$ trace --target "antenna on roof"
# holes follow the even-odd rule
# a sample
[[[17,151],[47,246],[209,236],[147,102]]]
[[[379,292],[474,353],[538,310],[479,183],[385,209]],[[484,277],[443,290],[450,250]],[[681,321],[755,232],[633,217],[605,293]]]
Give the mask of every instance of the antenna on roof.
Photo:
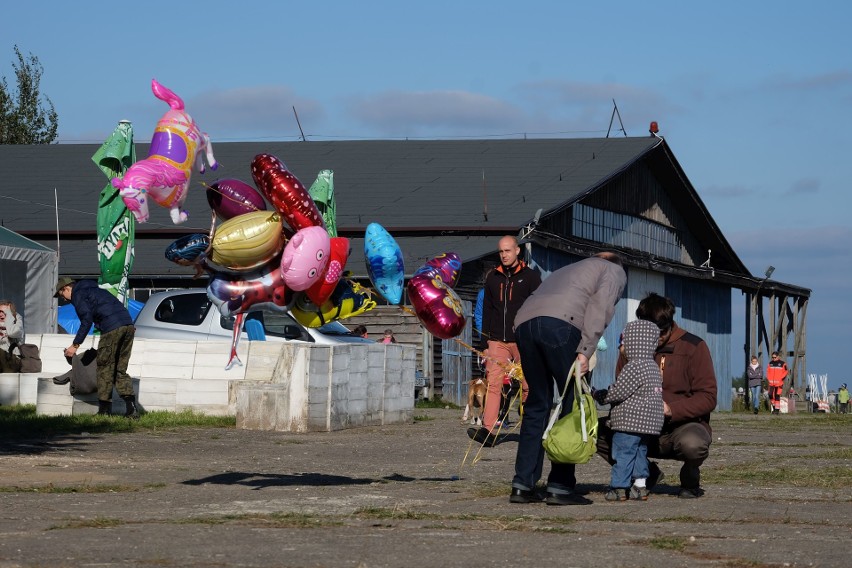
[[[519,237],[521,241],[529,237],[530,234],[534,231],[538,224],[543,210],[541,207],[536,212],[532,221],[522,229],[519,232]]]
[[[712,250],[708,248],[708,257],[706,261],[701,265],[701,268],[706,268],[710,269],[712,278],[713,277],[715,277],[715,270],[711,265],[711,258]]]
[[[292,106],[293,110],[301,136],[302,141],[306,141],[306,139],[304,133],[302,129],[298,115],[296,111],[295,106]]]
[[[613,110],[609,126],[607,133],[606,138],[609,138],[610,132],[612,128],[613,122],[616,116],[617,116],[621,128],[620,129],[623,133],[626,138],[627,134],[625,129],[619,112],[617,106],[615,99],[612,99],[613,103]]]
[[[483,217],[485,222],[488,222],[487,197],[487,187],[485,173],[484,168],[482,171],[482,179],[483,199],[484,203],[483,208]]]
[[[58,202],[58,195],[56,187],[54,188],[55,202],[55,212],[56,224],[57,246],[57,260],[60,260],[60,240],[59,225]]]

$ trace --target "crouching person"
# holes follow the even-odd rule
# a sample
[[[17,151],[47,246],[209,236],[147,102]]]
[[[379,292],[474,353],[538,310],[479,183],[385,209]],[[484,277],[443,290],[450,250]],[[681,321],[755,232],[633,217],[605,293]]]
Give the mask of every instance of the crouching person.
[[[80,326],[71,346],[65,349],[65,357],[73,357],[94,324],[101,333],[98,347],[97,362],[97,378],[99,407],[98,414],[109,416],[112,412],[112,393],[114,387],[126,404],[126,418],[138,419],[139,415],[131,378],[127,373],[135,332],[135,328],[131,317],[125,306],[109,292],[100,288],[91,280],[83,280],[76,282],[68,277],[59,278],[56,289],[56,297],[62,297],[73,305],[80,320]]]
[[[648,457],[675,460],[683,462],[680,472],[679,498],[697,498],[704,494],[700,484],[700,467],[707,458],[712,438],[710,415],[717,405],[717,384],[709,348],[702,339],[682,329],[674,322],[675,306],[670,299],[653,293],[641,301],[636,311],[637,319],[654,322],[660,328],[660,336],[654,358],[662,374],[662,392],[665,421],[659,438],[648,445]],[[604,417],[599,425],[598,452],[608,463],[612,464],[612,442],[613,432]],[[646,488],[650,489],[664,477],[656,463],[650,462]],[[620,372],[627,361],[620,356],[616,371]]]

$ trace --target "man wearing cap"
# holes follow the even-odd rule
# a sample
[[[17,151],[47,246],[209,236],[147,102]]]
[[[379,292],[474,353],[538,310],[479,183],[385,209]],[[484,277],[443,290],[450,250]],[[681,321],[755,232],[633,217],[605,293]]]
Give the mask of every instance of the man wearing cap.
[[[135,419],[139,417],[131,378],[127,373],[135,332],[135,328],[131,317],[125,306],[109,292],[98,287],[95,281],[87,280],[75,281],[67,277],[61,277],[57,283],[55,296],[63,298],[72,304],[80,321],[80,326],[71,346],[64,350],[65,357],[73,357],[94,324],[101,333],[98,346],[97,363],[97,376],[99,407],[98,414],[109,415],[112,411],[112,397],[113,385],[126,404],[126,416]]]

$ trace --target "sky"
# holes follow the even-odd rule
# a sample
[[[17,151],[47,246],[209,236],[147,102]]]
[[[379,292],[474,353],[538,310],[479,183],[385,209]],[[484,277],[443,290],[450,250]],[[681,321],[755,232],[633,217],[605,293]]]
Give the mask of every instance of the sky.
[[[37,3],[9,2],[3,8],[4,31],[0,40],[0,73],[13,86],[13,46],[37,56],[44,69],[40,87],[59,113],[59,143],[101,143],[121,118],[133,121],[136,141],[148,141],[164,106],[150,92],[152,77],[182,96],[190,113],[215,141],[297,140],[301,137],[293,106],[308,140],[433,138],[598,137],[607,135],[616,102],[623,128],[616,117],[610,136],[645,136],[653,119],[720,229],[753,276],[774,265],[772,279],[813,290],[807,313],[807,373],[828,374],[830,388],[852,379],[841,355],[852,342],[852,299],[848,292],[852,277],[850,180],[852,176],[852,35],[852,3],[837,1],[791,2],[630,2],[508,1],[352,2],[340,1],[168,2],[149,0],[124,11],[115,2],[43,0]],[[739,290],[733,293],[732,369],[743,369],[744,300]]]

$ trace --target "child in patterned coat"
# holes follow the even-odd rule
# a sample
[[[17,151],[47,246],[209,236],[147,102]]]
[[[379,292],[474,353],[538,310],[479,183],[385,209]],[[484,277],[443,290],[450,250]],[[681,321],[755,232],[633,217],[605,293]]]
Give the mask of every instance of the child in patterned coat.
[[[612,456],[615,461],[611,473],[611,487],[605,497],[607,501],[647,500],[649,491],[646,487],[646,480],[649,474],[647,455],[648,442],[660,434],[664,420],[664,414],[662,394],[662,374],[653,358],[661,332],[655,323],[642,319],[628,323],[623,332],[623,350],[628,362],[609,389],[596,391],[594,397],[600,404],[611,404],[610,421],[614,434],[612,444]]]

